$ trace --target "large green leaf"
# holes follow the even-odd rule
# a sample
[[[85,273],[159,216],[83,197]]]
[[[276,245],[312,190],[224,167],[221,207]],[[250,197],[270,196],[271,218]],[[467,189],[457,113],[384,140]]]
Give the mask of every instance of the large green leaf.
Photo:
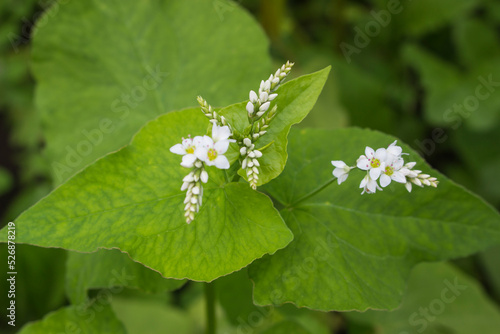
[[[247,91],[269,74],[270,64],[267,39],[252,17],[236,5],[231,5],[224,0],[218,0],[217,7],[212,0],[185,1],[181,0],[164,1],[158,0],[137,1],[131,0],[103,1],[73,1],[57,7],[57,17],[50,9],[34,33],[33,58],[33,70],[38,83],[36,102],[42,116],[46,139],[46,155],[52,163],[52,171],[57,184],[62,182],[97,158],[128,143],[135,132],[148,121],[160,114],[196,104],[196,95],[203,95],[213,106],[221,106],[244,99]],[[223,4],[231,7],[221,18],[218,9]]]
[[[195,328],[195,324],[186,312],[168,305],[163,301],[152,300],[128,299],[120,297],[114,297],[112,301],[112,307],[118,317],[124,324],[127,330],[127,334],[141,334],[145,333],[150,334],[170,333],[181,334],[189,334],[196,333]]]
[[[490,295],[494,297],[497,301],[500,301],[500,246],[496,246],[489,249],[483,252],[479,255],[479,259],[484,271],[483,271],[486,275],[486,279],[490,288]]]
[[[89,333],[110,334],[125,334],[126,332],[123,325],[115,316],[109,304],[96,302],[86,306],[70,306],[59,310],[49,314],[42,320],[28,324],[19,331],[19,334],[78,333],[91,334]]]
[[[393,141],[393,137],[376,132],[354,128],[330,131],[312,130],[295,131],[291,134],[289,147],[290,159],[282,175],[267,186],[267,191],[285,207],[280,212],[294,234],[294,241],[284,249],[253,263],[249,268],[249,276],[254,282],[254,300],[258,305],[277,304],[291,302],[300,307],[307,307],[320,310],[364,310],[368,308],[381,309],[395,308],[400,301],[410,269],[418,262],[431,261],[467,255],[500,241],[500,217],[496,211],[475,196],[428,167],[422,159],[406,146],[402,145],[405,152],[410,152],[409,160],[418,162],[418,168],[435,176],[440,180],[438,188],[415,189],[409,194],[401,184],[392,185],[385,191],[370,195],[360,195],[359,183],[364,173],[355,170],[346,182],[340,186],[334,183],[315,195],[303,201],[297,202],[333,178],[330,160],[340,159],[353,164],[367,145],[374,147],[384,147]]]
[[[119,288],[123,287],[136,288],[149,293],[156,293],[174,290],[186,283],[182,280],[172,280],[163,278],[160,274],[138,263],[132,261],[127,255],[122,253],[117,250],[100,250],[97,252],[88,254],[73,252],[69,252],[67,263],[66,286],[66,291],[69,298],[73,304],[77,304],[85,302],[87,294],[87,290],[98,288]]]
[[[259,317],[264,319],[269,316],[271,310],[268,308],[262,308],[254,305],[252,301],[252,283],[248,278],[247,269],[242,270],[228,275],[217,280],[216,284],[216,288],[218,300],[225,313],[227,319],[234,325],[238,325],[242,322],[247,322],[250,317]]]
[[[443,263],[423,264],[416,267],[410,277],[406,294],[400,308],[392,312],[369,311],[365,313],[351,313],[347,314],[348,319],[369,324],[377,329],[377,333],[383,334],[420,333],[433,333],[438,334],[443,333],[466,334],[472,333],[491,334],[497,333],[500,326],[500,309],[488,298],[478,282],[464,274],[450,265]]]
[[[266,134],[258,139],[255,143],[257,149],[268,146],[265,150],[263,156],[259,160],[261,165],[258,185],[264,184],[276,177],[282,172],[285,166],[287,158],[287,137],[292,125],[298,123],[304,119],[313,107],[325,83],[331,67],[328,67],[320,71],[306,75],[286,83],[277,90],[278,95],[273,104],[278,106],[277,114],[271,122]],[[225,108],[220,111],[235,128],[241,132],[249,125],[245,109],[246,102],[242,102]],[[243,170],[239,170],[240,175],[246,178],[246,174]]]
[[[171,153],[169,148],[180,141],[182,136],[205,134],[209,123],[198,108],[165,114],[149,123],[137,134],[129,146],[98,161],[58,188],[15,220],[18,231],[17,242],[34,244],[46,247],[57,247],[84,252],[93,252],[100,248],[117,248],[126,253],[134,260],[161,273],[164,277],[169,278],[209,281],[245,267],[255,259],[284,247],[292,240],[292,235],[267,196],[253,190],[245,183],[225,183],[225,172],[214,167],[208,167],[210,179],[204,188],[204,203],[194,221],[188,225],[184,220],[183,202],[186,193],[181,191],[182,178],[190,171],[180,166],[181,157]],[[3,230],[3,241],[7,233]]]

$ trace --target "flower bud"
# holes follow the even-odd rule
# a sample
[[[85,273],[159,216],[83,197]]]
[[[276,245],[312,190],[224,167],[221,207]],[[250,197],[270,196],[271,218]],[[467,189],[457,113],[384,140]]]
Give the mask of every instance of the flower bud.
[[[249,101],[246,106],[246,109],[249,115],[252,115],[254,112],[254,106],[251,101]]]

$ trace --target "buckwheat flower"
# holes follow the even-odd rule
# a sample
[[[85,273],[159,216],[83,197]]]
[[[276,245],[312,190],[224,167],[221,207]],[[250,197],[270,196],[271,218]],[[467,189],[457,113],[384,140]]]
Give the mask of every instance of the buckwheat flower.
[[[251,103],[255,103],[257,102],[259,98],[256,93],[255,91],[251,90],[249,94],[249,99]]]
[[[230,166],[228,159],[224,155],[228,148],[230,143],[228,139],[219,140],[216,142],[211,138],[204,135],[202,144],[197,148],[195,152],[195,156],[200,160],[204,162],[208,166],[215,166],[220,169],[228,169]]]
[[[186,196],[184,201],[185,207],[184,207],[186,223],[189,224],[194,220],[195,215],[199,210],[202,204],[203,192],[203,185],[201,184],[208,182],[208,175],[204,169],[204,166],[202,162],[198,160],[194,165],[194,169],[183,179],[183,183],[181,188],[181,192],[186,190]]]
[[[240,148],[240,153],[243,157],[241,168],[245,170],[249,184],[252,189],[256,190],[260,171],[259,172],[260,162],[257,160],[262,157],[262,152],[255,149],[255,146],[249,138],[244,138],[243,142],[244,146]]]
[[[289,62],[289,61],[277,70],[275,74],[271,74],[268,80],[262,80],[259,88],[257,92],[251,90],[249,94],[249,101],[246,106],[247,113],[249,118],[254,118],[259,119],[266,113],[270,106],[271,101],[275,99],[278,94],[274,92],[279,88],[280,85],[285,79],[294,64]]]
[[[432,177],[428,174],[424,174],[419,170],[414,170],[413,168],[416,164],[416,162],[410,162],[403,166],[400,171],[405,177],[406,182],[405,186],[409,193],[412,191],[412,184],[422,187],[427,186],[437,187],[439,182],[436,177]]]
[[[359,188],[363,188],[362,194],[362,196],[365,192],[370,194],[376,192],[376,190],[378,190],[382,191],[382,190],[374,179],[371,178],[369,173],[367,173],[367,174],[362,180],[360,184]]]
[[[388,186],[391,182],[393,180],[400,183],[406,183],[406,178],[404,174],[400,171],[403,166],[404,162],[403,158],[397,158],[393,160],[386,160],[385,164],[385,168],[380,176],[380,186],[384,187]],[[391,158],[395,155],[390,154]]]
[[[181,144],[177,144],[171,147],[170,150],[173,154],[183,155],[182,159],[181,166],[189,168],[192,168],[196,160],[195,152],[197,148],[200,144],[203,137],[197,136],[192,139],[189,135],[188,138],[182,138]]]
[[[387,150],[386,148],[387,154],[389,159],[395,159],[399,157],[404,153],[402,153],[402,149],[401,147],[396,145],[397,141],[398,140],[396,140],[388,146]]]
[[[405,187],[409,193],[410,192],[412,191],[412,183],[409,181],[408,180],[405,184]]]
[[[212,127],[212,138],[215,143],[226,140],[226,141],[231,142],[235,142],[235,140],[233,139],[228,139],[230,138],[232,134],[229,127],[227,126],[218,126],[218,125],[214,123]]]
[[[246,110],[247,110],[249,116],[252,116],[254,112],[254,104],[250,101],[249,101],[246,106]]]
[[[343,182],[348,178],[349,172],[355,167],[350,167],[342,161],[331,161],[332,165],[337,168],[335,168],[332,173],[337,179],[339,185]]]
[[[357,168],[368,171],[371,179],[377,180],[380,175],[385,169],[385,160],[387,156],[387,152],[385,148],[380,148],[375,151],[371,148],[367,146],[365,150],[365,155],[360,156],[357,161]]]

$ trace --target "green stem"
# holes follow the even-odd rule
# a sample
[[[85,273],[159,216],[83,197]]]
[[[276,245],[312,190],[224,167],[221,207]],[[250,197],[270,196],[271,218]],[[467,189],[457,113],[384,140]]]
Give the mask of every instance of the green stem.
[[[216,327],[215,304],[216,297],[215,292],[215,287],[214,282],[210,283],[205,283],[204,286],[205,295],[206,309],[206,317],[207,321],[206,328],[206,334],[216,334]]]
[[[286,209],[295,207],[295,206],[304,201],[310,198],[320,192],[324,189],[326,188],[338,178],[332,178],[324,184],[317,188],[311,192],[298,199],[298,200],[291,204],[286,207]]]

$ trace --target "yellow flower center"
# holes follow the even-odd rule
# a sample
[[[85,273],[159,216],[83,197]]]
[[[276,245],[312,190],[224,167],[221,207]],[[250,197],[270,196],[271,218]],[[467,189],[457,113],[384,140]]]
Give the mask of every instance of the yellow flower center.
[[[375,168],[380,167],[380,160],[378,159],[374,159],[376,158],[372,159],[370,163],[372,168]]]
[[[207,155],[209,160],[211,161],[215,160],[218,154],[216,150],[212,148],[210,150],[209,148]]]
[[[194,152],[194,146],[190,146],[186,149],[186,153],[189,154],[193,154]]]
[[[387,168],[386,166],[385,173],[386,175],[391,176],[394,172],[394,168],[389,166]]]

